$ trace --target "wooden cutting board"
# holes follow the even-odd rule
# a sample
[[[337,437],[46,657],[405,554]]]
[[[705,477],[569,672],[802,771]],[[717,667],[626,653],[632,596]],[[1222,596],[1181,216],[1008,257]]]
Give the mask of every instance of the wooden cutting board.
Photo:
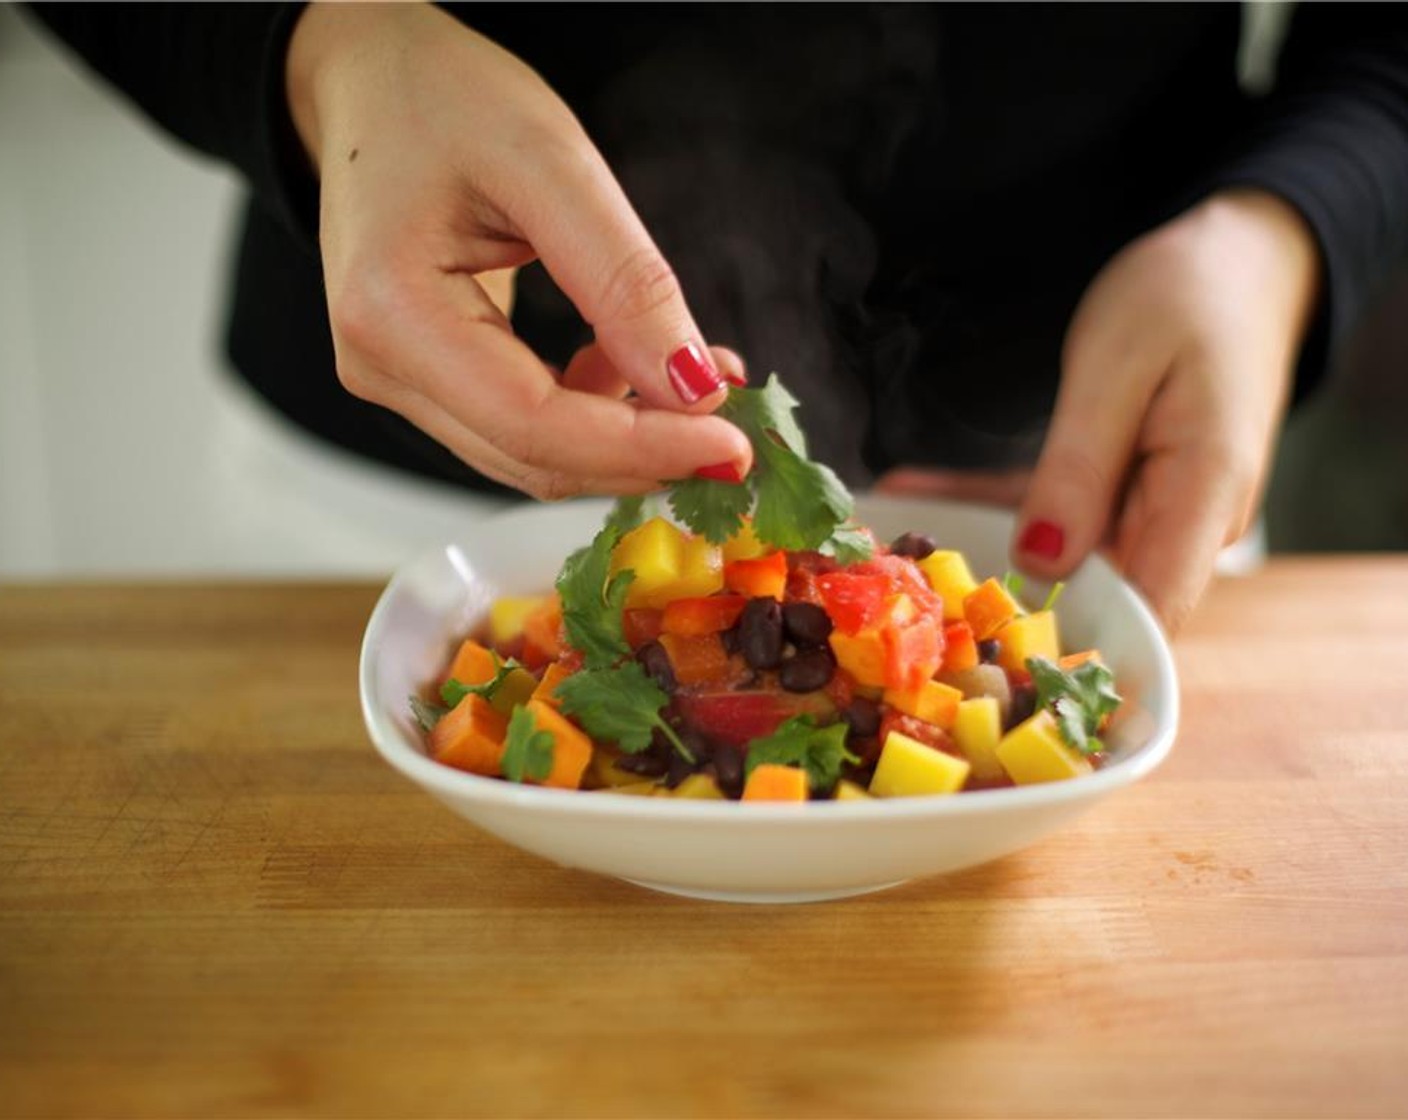
[[[1277,560],[1257,576],[1218,585],[1177,646],[1184,687],[1184,730],[1162,771],[1039,846],[983,868],[848,901],[797,907],[752,907],[690,902],[546,864],[478,833],[389,770],[369,747],[358,714],[355,668],[360,632],[377,594],[371,586],[22,586],[0,589],[0,1114],[11,1116],[1096,1116],[1402,1116],[1408,1113],[1408,559]]]

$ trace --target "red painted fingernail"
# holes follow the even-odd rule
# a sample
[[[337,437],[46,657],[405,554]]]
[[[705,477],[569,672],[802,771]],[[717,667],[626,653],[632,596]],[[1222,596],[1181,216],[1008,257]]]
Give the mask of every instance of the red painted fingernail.
[[[736,463],[730,461],[723,463],[699,467],[694,473],[696,477],[734,484],[741,484],[744,478]]]
[[[737,372],[724,372],[724,378],[729,384],[739,387],[746,387],[748,383],[746,376]]]
[[[1064,531],[1051,521],[1037,520],[1028,525],[1019,540],[1019,551],[1049,560],[1059,559],[1064,547]]]
[[[724,381],[718,371],[697,345],[691,342],[681,347],[670,356],[667,362],[667,372],[672,385],[682,401],[687,404],[692,404],[722,387]]]

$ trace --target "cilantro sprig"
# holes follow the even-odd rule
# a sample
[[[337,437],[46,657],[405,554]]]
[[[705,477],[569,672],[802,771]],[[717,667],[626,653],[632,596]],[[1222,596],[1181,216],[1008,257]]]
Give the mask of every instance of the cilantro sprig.
[[[515,658],[502,659],[495,651],[490,651],[495,674],[490,680],[477,684],[467,685],[455,678],[450,678],[440,689],[441,700],[448,708],[453,709],[467,696],[472,694],[477,695],[486,701],[492,701],[497,692],[513,671],[523,667]]]
[[[660,732],[686,760],[693,762],[695,757],[660,713],[670,699],[646,673],[639,663],[631,661],[617,667],[589,670],[566,677],[555,691],[563,712],[574,716],[592,738],[615,743],[626,753],[635,754],[649,748],[654,732]]]
[[[528,779],[539,781],[546,779],[551,772],[554,760],[554,740],[551,733],[537,728],[531,713],[524,706],[516,706],[508,722],[501,765],[502,772],[509,780],[520,783]]]
[[[571,646],[581,652],[587,669],[609,668],[632,652],[623,634],[622,614],[627,591],[635,575],[629,569],[610,574],[612,551],[622,535],[619,525],[607,523],[596,535],[589,545],[572,553],[563,565],[555,584],[562,606],[564,628]]]
[[[810,716],[797,716],[788,720],[769,736],[751,740],[746,747],[745,772],[749,775],[759,765],[774,764],[800,767],[806,771],[811,789],[820,792],[831,789],[837,783],[843,762],[857,763],[859,758],[845,748],[847,725],[842,721],[819,728]]]
[[[1086,755],[1098,753],[1104,746],[1095,734],[1104,718],[1118,709],[1123,699],[1115,692],[1112,672],[1098,661],[1088,660],[1068,672],[1044,657],[1031,657],[1025,662],[1037,691],[1037,707],[1049,710],[1055,718],[1062,737],[1072,748]]]
[[[853,511],[853,500],[844,485],[830,468],[807,458],[806,440],[793,414],[799,404],[773,373],[760,389],[734,388],[715,414],[735,424],[749,439],[754,449],[754,468],[742,484],[695,478],[674,483],[670,493],[670,506],[679,521],[717,545],[738,533],[744,517],[752,510],[754,532],[760,540],[784,550],[832,549],[839,559],[864,559],[870,555],[870,540],[848,523]]]

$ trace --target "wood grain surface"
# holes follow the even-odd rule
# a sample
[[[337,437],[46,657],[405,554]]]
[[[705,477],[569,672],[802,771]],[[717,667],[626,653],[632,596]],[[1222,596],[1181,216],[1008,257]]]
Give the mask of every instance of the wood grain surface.
[[[1186,712],[1178,746],[1164,769],[1043,844],[981,869],[847,901],[792,908],[699,904],[549,865],[481,835],[392,772],[371,750],[358,715],[355,668],[360,632],[377,593],[371,586],[22,586],[0,589],[0,1113],[9,1116],[1402,1116],[1408,1113],[1408,559],[1278,560],[1252,578],[1219,584],[1178,644]]]

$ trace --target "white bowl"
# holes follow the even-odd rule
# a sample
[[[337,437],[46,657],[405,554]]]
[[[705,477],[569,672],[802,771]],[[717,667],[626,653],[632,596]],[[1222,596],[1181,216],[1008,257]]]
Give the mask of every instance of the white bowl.
[[[706,899],[759,902],[797,902],[842,897],[980,864],[1031,844],[1116,790],[1149,774],[1172,749],[1179,703],[1174,664],[1162,631],[1141,599],[1103,560],[1093,559],[1068,583],[1057,610],[1066,648],[1099,647],[1126,701],[1105,737],[1112,760],[1092,775],[1055,783],[922,798],[792,804],[683,801],[528,787],[458,771],[429,759],[407,701],[441,672],[455,643],[475,626],[496,596],[549,590],[563,557],[589,540],[601,524],[608,503],[595,501],[519,508],[486,521],[476,535],[423,556],[400,569],[382,595],[366,629],[360,664],[361,705],[372,740],[389,763],[462,816],[514,845],[563,865],[614,876],[659,890]],[[1005,572],[1013,517],[1000,510],[942,502],[864,498],[857,513],[885,541],[907,530],[928,532],[944,547],[963,549],[978,576]]]

